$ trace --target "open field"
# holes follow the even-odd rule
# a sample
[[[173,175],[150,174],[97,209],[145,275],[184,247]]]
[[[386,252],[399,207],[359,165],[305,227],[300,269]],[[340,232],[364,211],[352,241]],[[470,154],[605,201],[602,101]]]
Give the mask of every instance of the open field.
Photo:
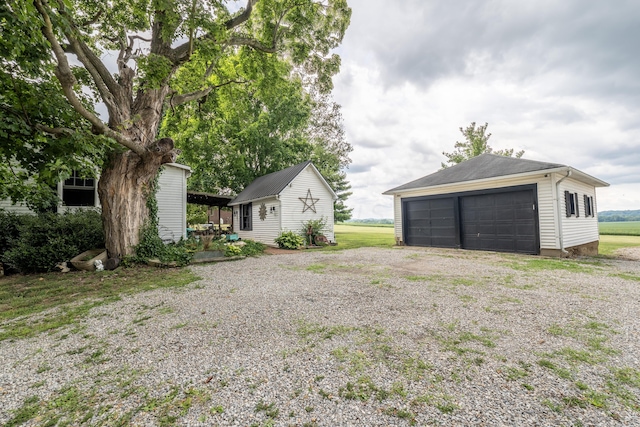
[[[599,222],[599,230],[601,235],[627,235],[640,236],[640,221],[627,221],[623,222]]]
[[[28,425],[263,426],[410,425],[584,425],[617,426],[640,425],[640,263],[608,259],[565,260],[483,252],[404,247],[400,248],[362,248],[340,252],[308,251],[167,271],[204,278],[194,282],[135,293],[113,291],[118,297],[81,312],[72,323],[41,331],[37,327],[47,317],[105,296],[87,293],[88,299],[71,293],[51,303],[48,310],[0,320],[0,331],[11,330],[15,321],[35,331],[0,341],[0,402],[0,425]],[[117,278],[103,272],[84,276],[86,283],[109,283]]]

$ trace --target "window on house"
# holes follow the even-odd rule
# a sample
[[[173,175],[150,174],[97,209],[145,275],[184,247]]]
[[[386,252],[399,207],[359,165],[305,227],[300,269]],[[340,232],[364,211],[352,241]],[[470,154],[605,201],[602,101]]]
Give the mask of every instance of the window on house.
[[[565,196],[566,212],[566,217],[570,217],[572,216],[579,217],[578,193],[572,193],[568,191],[564,191]]]
[[[593,197],[585,194],[584,196],[585,216],[587,217],[591,217],[595,216],[595,212],[593,200]]]
[[[65,206],[96,206],[96,201],[95,190],[96,180],[93,178],[82,177],[78,172],[74,170],[72,176],[65,180],[63,184],[63,191],[62,198]]]
[[[252,230],[252,203],[240,205],[240,230]]]

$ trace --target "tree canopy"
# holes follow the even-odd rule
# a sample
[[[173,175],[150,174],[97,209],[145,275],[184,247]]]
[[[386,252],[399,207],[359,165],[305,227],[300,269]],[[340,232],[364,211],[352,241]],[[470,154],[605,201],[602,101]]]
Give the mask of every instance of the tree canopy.
[[[476,122],[472,122],[467,128],[458,128],[466,140],[462,142],[457,141],[454,146],[455,150],[450,153],[445,152],[441,153],[449,160],[440,164],[443,169],[449,167],[485,153],[491,153],[504,156],[520,158],[524,155],[524,150],[519,151],[514,154],[514,149],[494,150],[488,145],[488,141],[492,134],[486,132],[489,123],[476,127]]]
[[[261,170],[269,165],[256,163],[256,150],[276,159],[283,154],[275,140],[283,140],[281,132],[292,132],[315,105],[310,99],[293,96],[302,81],[319,94],[328,94],[332,88],[331,77],[339,70],[340,58],[331,51],[339,45],[349,24],[351,12],[345,0],[249,0],[239,9],[236,2],[223,0],[12,0],[0,6],[1,90],[0,98],[2,163],[0,177],[10,182],[0,188],[0,195],[23,201],[70,175],[72,169],[102,170],[98,187],[109,254],[115,257],[131,253],[148,212],[146,202],[161,164],[174,161],[179,153],[174,144],[170,120],[160,134],[161,119],[191,103],[194,108],[209,108],[217,135],[238,139],[231,130],[240,130],[246,142],[244,155],[228,157],[237,163],[253,161]],[[182,138],[180,144],[185,158],[204,149],[203,144],[214,135],[199,135],[202,124],[189,123],[178,132],[194,138]],[[233,90],[250,90],[259,97],[234,97]],[[286,144],[300,144],[302,139],[287,133]],[[271,108],[270,115],[261,114],[267,102]],[[281,95],[287,102],[275,103]],[[260,134],[266,128],[276,133]],[[101,107],[106,113],[95,113]]]

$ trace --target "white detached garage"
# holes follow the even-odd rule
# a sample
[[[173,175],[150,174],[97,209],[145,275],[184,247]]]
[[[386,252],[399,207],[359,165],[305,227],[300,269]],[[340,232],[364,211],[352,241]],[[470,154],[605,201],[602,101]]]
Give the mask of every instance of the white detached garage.
[[[383,194],[394,195],[394,213],[395,235],[397,244],[496,251],[561,256],[568,254],[597,254],[599,238],[596,204],[596,187],[605,187],[609,184],[569,166],[483,153],[479,156],[389,190]]]
[[[227,205],[233,208],[233,230],[243,239],[249,239],[272,245],[281,232],[288,231],[298,232],[303,228],[303,224],[309,220],[326,219],[326,226],[323,233],[330,242],[334,242],[334,203],[338,197],[311,161],[306,161],[283,170],[262,176],[251,183]]]

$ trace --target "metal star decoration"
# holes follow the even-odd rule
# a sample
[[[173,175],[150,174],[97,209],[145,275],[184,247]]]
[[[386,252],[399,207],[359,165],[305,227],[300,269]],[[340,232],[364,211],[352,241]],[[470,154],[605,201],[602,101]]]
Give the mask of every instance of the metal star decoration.
[[[307,210],[311,210],[315,213],[316,213],[316,209],[315,205],[319,200],[319,198],[313,198],[310,190],[309,188],[307,193],[306,198],[299,197],[299,199],[303,202],[304,206],[302,212],[303,213],[307,211]]]

